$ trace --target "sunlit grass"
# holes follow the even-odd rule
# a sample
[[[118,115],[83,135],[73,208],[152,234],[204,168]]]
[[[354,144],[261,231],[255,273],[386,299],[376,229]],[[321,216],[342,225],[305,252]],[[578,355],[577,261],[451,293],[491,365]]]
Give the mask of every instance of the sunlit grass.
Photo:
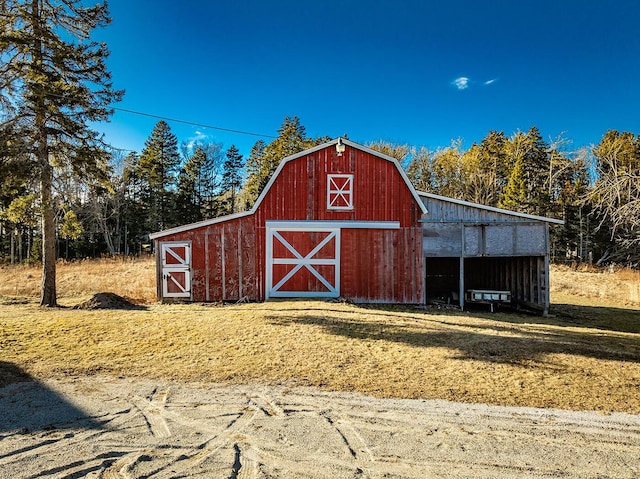
[[[65,308],[38,308],[40,275],[39,267],[0,267],[0,384],[10,380],[18,369],[39,378],[99,374],[224,382],[304,385],[397,398],[438,398],[469,402],[640,413],[640,313],[629,297],[620,298],[621,285],[637,285],[635,274],[577,272],[563,267],[552,269],[552,314],[549,318],[521,314],[422,310],[414,307],[375,307],[316,301],[287,301],[220,306],[196,304],[161,305],[155,302],[155,266],[152,258],[140,260],[124,259],[58,264],[59,303]],[[71,310],[94,293],[110,291],[147,306],[138,310]]]
[[[435,313],[412,308],[378,308],[314,301],[287,301],[218,307],[199,305],[151,305],[145,310],[80,310],[39,308],[35,302],[0,306],[0,349],[3,360],[36,377],[106,374],[118,376],[242,383],[252,382],[315,386],[331,390],[356,391],[381,397],[410,398],[439,398],[466,402],[640,413],[640,334],[623,331],[605,331],[562,322],[561,318],[548,319],[510,314]]]
[[[121,257],[103,259],[75,261],[71,262],[59,261],[57,265],[57,274],[56,278],[57,290],[62,302],[68,297],[85,296],[107,291],[112,292],[136,302],[151,302],[156,300],[155,273],[154,257],[135,258]],[[37,265],[26,266],[20,265],[15,266],[5,265],[0,267],[0,296],[27,297],[38,297],[40,293],[42,273],[41,266]]]

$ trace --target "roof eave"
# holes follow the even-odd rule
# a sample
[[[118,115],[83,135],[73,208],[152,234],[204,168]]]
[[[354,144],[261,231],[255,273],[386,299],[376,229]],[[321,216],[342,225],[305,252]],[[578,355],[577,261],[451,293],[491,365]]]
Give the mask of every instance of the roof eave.
[[[210,219],[184,225],[149,234],[149,238],[153,240],[174,234],[180,233],[194,229],[205,227],[210,225],[244,217],[254,213],[251,211],[244,211],[246,212],[241,212]]]

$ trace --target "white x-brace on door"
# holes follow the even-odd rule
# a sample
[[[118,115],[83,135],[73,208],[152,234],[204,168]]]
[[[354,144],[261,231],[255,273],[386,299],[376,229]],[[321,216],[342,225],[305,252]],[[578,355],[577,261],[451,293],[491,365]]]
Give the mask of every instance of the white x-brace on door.
[[[267,227],[267,262],[267,274],[266,297],[338,297],[340,293],[340,228],[330,228],[302,224],[296,227]]]
[[[191,245],[187,242],[173,242],[171,243],[161,243],[162,275],[162,292],[164,298],[191,298]]]

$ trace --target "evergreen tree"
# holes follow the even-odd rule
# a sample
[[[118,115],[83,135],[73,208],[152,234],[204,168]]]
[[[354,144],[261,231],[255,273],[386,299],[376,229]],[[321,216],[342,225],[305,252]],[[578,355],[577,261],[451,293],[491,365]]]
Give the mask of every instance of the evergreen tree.
[[[197,148],[194,153],[187,160],[180,172],[178,181],[177,204],[177,211],[182,221],[186,223],[190,223],[199,221],[203,219],[201,207],[202,203],[198,189],[198,182],[202,166],[206,159],[206,154],[203,149]]]
[[[261,176],[262,165],[264,159],[266,144],[263,140],[258,140],[251,149],[249,157],[246,162],[247,181],[245,183],[244,193],[245,209],[249,209],[254,204],[258,197],[260,192]]]
[[[104,62],[108,55],[107,45],[89,41],[91,31],[110,22],[106,2],[85,8],[79,0],[65,0],[55,3],[45,0],[4,0],[0,5],[0,56],[3,60],[0,66],[0,101],[11,117],[8,121],[20,126],[27,140],[28,157],[33,159],[32,168],[39,177],[40,197],[42,216],[43,275],[41,305],[57,306],[55,260],[56,230],[53,191],[52,185],[57,166],[65,163],[71,166],[75,174],[95,177],[104,176],[106,157],[100,137],[87,123],[107,120],[111,113],[109,104],[120,99],[123,92],[113,90],[109,73]]]
[[[143,219],[146,213],[144,202],[144,194],[146,190],[143,182],[138,176],[138,171],[139,155],[135,152],[130,152],[125,159],[122,172],[123,204],[122,218],[124,223],[123,240],[125,254],[134,253],[140,253],[145,236],[148,232]]]
[[[220,171],[222,167],[222,145],[215,143],[199,143],[194,145],[182,145],[183,156],[186,160],[180,174],[178,182],[178,212],[182,222],[194,222],[215,217],[224,214],[219,197],[220,191]]]
[[[259,194],[264,189],[270,178],[277,168],[282,159],[305,150],[313,145],[313,141],[306,137],[306,131],[304,126],[302,126],[298,117],[286,117],[278,131],[279,136],[266,146],[264,153],[260,171]]]
[[[136,176],[142,187],[142,204],[145,211],[145,225],[148,233],[166,229],[177,225],[179,221],[176,217],[176,207],[175,198],[177,182],[177,176],[181,162],[178,150],[178,141],[167,123],[161,120],[155,126],[150,136],[146,141],[136,167]]]
[[[508,164],[507,160],[506,147],[508,140],[503,132],[490,131],[486,137],[480,142],[479,163],[479,168],[485,180],[484,182],[488,189],[487,193],[481,202],[489,206],[497,206],[503,193],[510,175],[510,171],[513,166]]]
[[[301,125],[299,118],[295,117],[286,117],[278,132],[279,136],[266,146],[263,142],[257,142],[252,150],[249,161],[247,184],[245,191],[245,201],[247,208],[253,205],[277,168],[281,161],[285,158],[322,143],[329,141],[329,137],[323,137],[312,139],[307,137],[305,127]]]
[[[539,131],[536,127],[532,127],[527,133],[517,132],[511,139],[507,148],[507,163],[513,165],[503,196],[500,201],[500,206],[517,211],[544,216],[550,210],[549,177],[550,165],[547,145],[542,138]]]
[[[503,208],[518,211],[528,212],[528,197],[527,190],[528,192],[527,180],[524,163],[525,159],[524,155],[516,155],[515,164],[512,170],[505,188],[503,197],[500,201],[499,206]]]
[[[224,191],[228,192],[230,196],[228,213],[235,213],[236,196],[236,192],[239,191],[242,185],[242,175],[243,159],[235,145],[232,145],[226,153],[226,160],[224,164],[224,171],[222,177],[222,187]]]

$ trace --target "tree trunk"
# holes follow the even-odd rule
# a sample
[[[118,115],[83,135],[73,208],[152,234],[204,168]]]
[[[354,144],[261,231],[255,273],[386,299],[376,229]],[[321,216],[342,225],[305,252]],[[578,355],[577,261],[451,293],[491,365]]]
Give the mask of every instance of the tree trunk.
[[[10,264],[13,265],[15,264],[15,237],[16,233],[15,228],[11,230],[10,237]]]
[[[34,124],[36,132],[36,160],[39,168],[40,178],[40,187],[42,215],[42,254],[43,268],[41,299],[40,306],[57,307],[56,279],[56,246],[54,208],[52,192],[53,178],[53,167],[49,161],[49,153],[48,134],[46,121],[47,107],[43,89],[36,97],[34,103]],[[33,57],[32,74],[39,75],[43,68],[44,59],[43,38],[45,38],[45,30],[40,22],[40,0],[31,0],[31,11],[33,34],[35,41],[31,53]]]
[[[41,186],[42,220],[42,258],[43,262],[42,293],[40,305],[45,306],[53,307],[57,306],[56,280],[56,259],[55,248],[56,244],[54,211],[52,193],[53,168],[46,160],[46,164],[41,164]]]
[[[108,249],[111,256],[115,256],[115,248],[110,234],[108,230],[108,226],[105,218],[101,217],[99,220],[100,226],[102,230],[104,239]]]

